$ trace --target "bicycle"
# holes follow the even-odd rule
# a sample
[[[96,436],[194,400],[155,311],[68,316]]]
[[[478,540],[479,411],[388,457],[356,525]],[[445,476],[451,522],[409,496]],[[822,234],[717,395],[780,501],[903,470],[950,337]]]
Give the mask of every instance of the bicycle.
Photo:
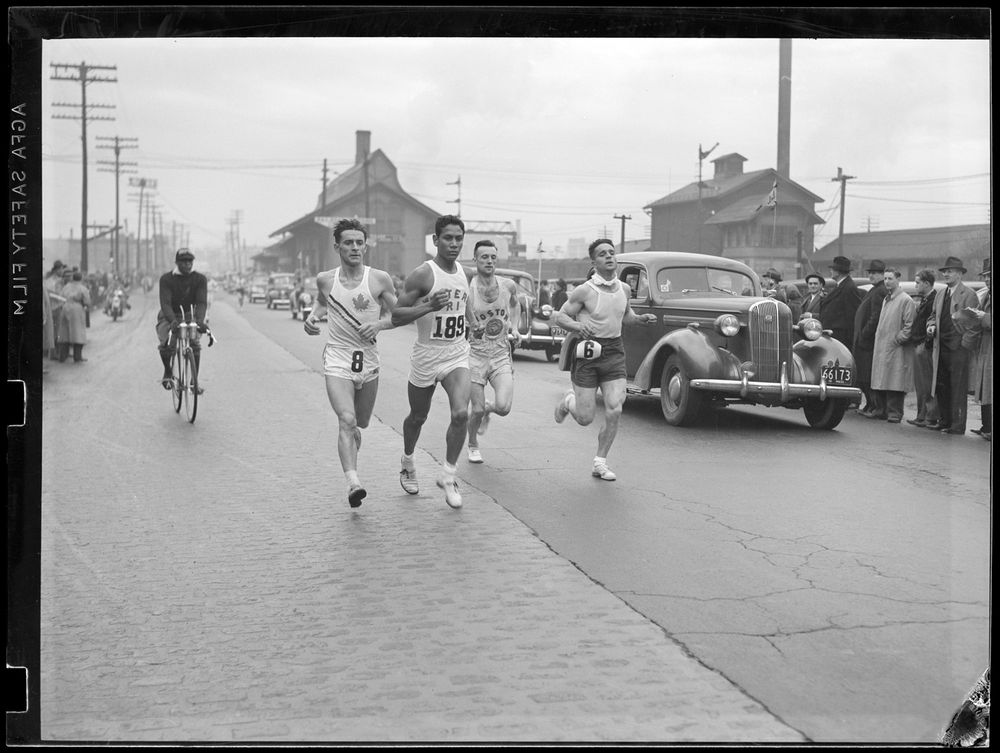
[[[198,326],[194,319],[194,306],[187,312],[181,311],[180,319],[171,332],[170,336],[173,349],[171,359],[173,375],[172,402],[175,412],[180,413],[182,406],[189,423],[194,423],[197,415],[198,398],[201,393],[198,384],[198,371],[192,344],[199,340]],[[210,329],[206,326],[205,331],[209,339],[208,346],[211,347],[216,341]]]

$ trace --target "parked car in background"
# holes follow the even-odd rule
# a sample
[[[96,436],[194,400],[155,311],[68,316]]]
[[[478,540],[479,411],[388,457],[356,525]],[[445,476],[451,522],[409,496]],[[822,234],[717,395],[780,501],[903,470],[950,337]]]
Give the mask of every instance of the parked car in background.
[[[847,346],[832,338],[815,318],[794,322],[790,308],[779,300],[763,297],[759,278],[750,267],[734,259],[693,253],[671,252],[618,253],[618,279],[627,286],[631,308],[637,314],[653,313],[657,323],[623,325],[629,395],[658,395],[666,422],[682,427],[697,422],[709,407],[738,403],[801,409],[812,428],[832,429],[839,424],[849,406],[860,402],[861,392],[855,385],[855,363]],[[560,368],[569,371],[575,358],[586,357],[587,350],[576,333],[569,333],[561,349]]]
[[[291,304],[290,306],[292,318],[297,319],[305,320],[310,314],[316,297],[318,293],[316,277],[306,277],[297,284],[292,293]]]
[[[268,309],[275,309],[286,306],[291,307],[291,297],[296,284],[296,275],[293,273],[274,273],[269,276],[268,285],[266,292],[266,304]]]
[[[543,350],[549,363],[555,361],[558,357],[566,332],[552,323],[553,308],[548,304],[539,305],[536,282],[530,273],[517,270],[496,268],[495,275],[513,280],[517,284],[519,293],[518,297],[521,307],[520,321],[516,324],[521,337],[518,348],[522,350]]]
[[[266,300],[266,296],[268,285],[268,279],[267,275],[255,275],[251,277],[247,290],[249,303],[253,303]]]

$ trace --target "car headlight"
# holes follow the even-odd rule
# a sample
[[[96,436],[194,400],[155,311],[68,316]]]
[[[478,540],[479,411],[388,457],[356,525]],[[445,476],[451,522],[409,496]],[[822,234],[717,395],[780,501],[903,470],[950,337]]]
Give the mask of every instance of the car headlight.
[[[542,317],[547,318],[551,316],[553,312],[553,307],[549,304],[543,304],[540,309]]]
[[[823,331],[821,323],[819,320],[813,318],[809,318],[799,322],[799,327],[802,334],[807,340],[816,340],[821,336]]]
[[[723,314],[718,317],[715,322],[716,329],[723,335],[727,337],[732,337],[738,334],[740,327],[739,319],[734,315],[730,314]]]

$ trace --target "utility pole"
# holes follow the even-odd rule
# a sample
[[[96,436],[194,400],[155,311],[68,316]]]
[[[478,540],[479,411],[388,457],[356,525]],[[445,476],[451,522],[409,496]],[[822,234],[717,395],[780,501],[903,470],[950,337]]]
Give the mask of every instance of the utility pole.
[[[322,176],[322,193],[321,210],[325,208],[326,204],[326,199],[327,177],[328,171],[327,164],[327,160],[325,157],[323,161]]]
[[[704,151],[700,143],[698,153],[699,157],[698,186],[697,225],[698,239],[698,252],[702,253],[702,227],[703,223],[702,216],[702,191],[703,187],[702,176],[702,164],[704,159],[718,146],[718,142],[710,148]]]
[[[230,235],[232,242],[233,259],[236,268],[240,269],[240,249],[241,245],[239,227],[242,220],[242,210],[232,210],[230,217]]]
[[[838,248],[838,255],[843,256],[843,239],[845,208],[846,180],[853,179],[857,176],[847,175],[844,174],[841,167],[838,167],[838,175],[830,181],[841,182],[840,210],[839,225]]]
[[[121,174],[136,173],[133,169],[122,169],[137,166],[136,162],[121,162],[119,158],[122,149],[131,148],[137,148],[137,139],[116,136],[112,137],[96,136],[97,141],[113,142],[113,144],[97,144],[97,148],[113,148],[115,156],[114,164],[115,182],[115,226],[113,242],[113,265],[115,274],[119,273],[120,259],[119,255],[120,241],[120,201],[119,194]],[[98,165],[111,165],[111,161],[99,160]],[[113,172],[109,169],[97,168],[103,172]]]
[[[92,104],[88,107],[86,97],[86,84],[101,82],[117,82],[116,78],[99,77],[91,74],[92,71],[105,70],[116,70],[115,66],[89,66],[84,62],[77,64],[50,63],[54,71],[50,80],[61,80],[79,82],[81,86],[81,103],[52,103],[54,107],[79,107],[80,115],[67,115],[55,114],[52,118],[81,120],[82,166],[81,271],[85,274],[88,270],[87,237],[88,217],[87,219],[87,124],[88,120],[114,120],[112,116],[101,116],[88,114],[88,109],[96,109],[102,108],[113,109],[115,105],[99,104]]]
[[[150,261],[148,251],[144,260],[142,253],[142,243],[141,239],[142,233],[143,209],[146,208],[147,220],[147,249],[149,240],[148,231],[148,198],[145,193],[147,187],[151,191],[156,188],[157,182],[155,179],[140,178],[130,178],[129,183],[130,187],[140,187],[140,192],[138,197],[139,201],[139,211],[137,223],[136,266],[137,270],[141,267],[146,274],[151,274]]]
[[[621,215],[614,215],[614,218],[621,220],[621,240],[619,248],[619,253],[624,252],[625,244],[625,224],[626,220],[630,220],[632,216],[623,214]]]
[[[457,185],[457,199],[453,200],[447,200],[447,203],[457,203],[456,216],[461,217],[461,176],[458,174],[457,181],[445,183],[448,185]]]

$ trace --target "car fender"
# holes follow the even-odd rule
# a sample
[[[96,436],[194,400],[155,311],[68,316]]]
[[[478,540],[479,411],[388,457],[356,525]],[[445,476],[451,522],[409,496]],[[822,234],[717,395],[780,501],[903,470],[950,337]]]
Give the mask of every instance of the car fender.
[[[706,335],[695,326],[675,330],[661,337],[651,348],[639,366],[633,379],[634,386],[642,390],[658,388],[663,365],[669,356],[676,353],[680,358],[689,376],[693,378],[727,378],[736,359],[709,341]]]
[[[793,356],[796,367],[799,371],[797,381],[805,383],[819,383],[821,370],[823,366],[840,366],[852,369],[852,375],[856,376],[855,361],[850,351],[844,344],[826,334],[815,341],[800,340],[793,344]],[[855,385],[856,380],[852,380],[851,386]]]

